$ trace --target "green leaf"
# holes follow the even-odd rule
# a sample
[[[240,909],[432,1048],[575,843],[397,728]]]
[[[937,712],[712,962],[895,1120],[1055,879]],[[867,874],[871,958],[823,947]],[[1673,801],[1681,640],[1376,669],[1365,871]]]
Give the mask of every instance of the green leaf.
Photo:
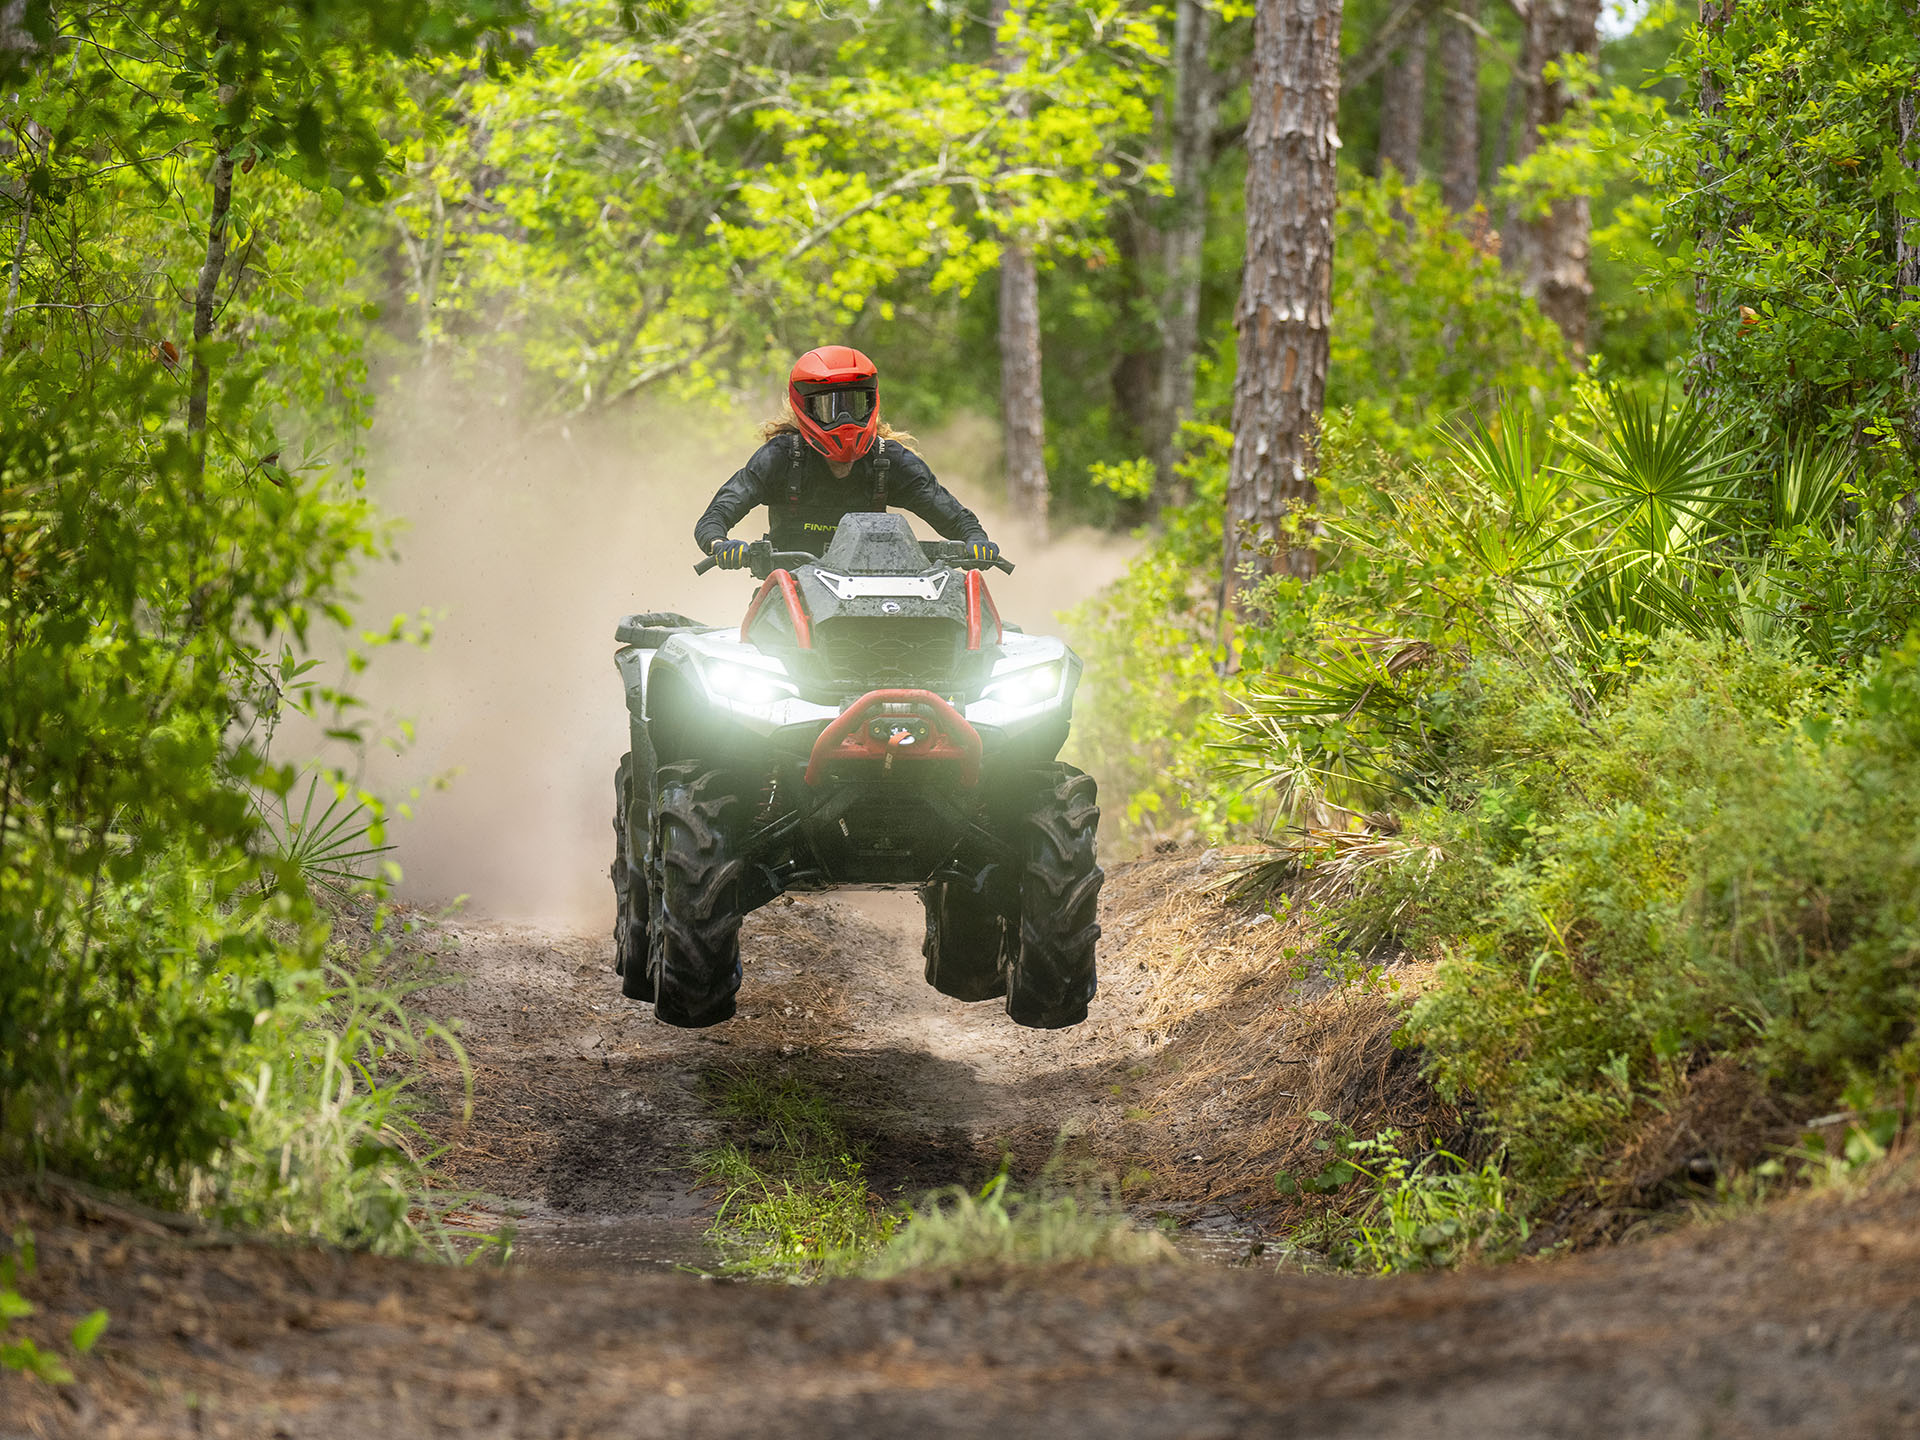
[[[109,1323],[109,1313],[103,1308],[95,1310],[74,1325],[70,1333],[70,1342],[75,1351],[81,1354],[90,1353]]]

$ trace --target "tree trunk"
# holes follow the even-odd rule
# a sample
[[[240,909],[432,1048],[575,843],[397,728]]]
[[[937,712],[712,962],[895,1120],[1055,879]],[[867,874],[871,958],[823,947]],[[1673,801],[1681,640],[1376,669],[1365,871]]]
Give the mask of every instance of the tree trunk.
[[[1920,219],[1902,215],[1897,224],[1896,251],[1898,298],[1920,304]],[[1898,124],[1902,157],[1908,169],[1920,177],[1920,104],[1912,90],[1898,102]],[[1920,351],[1906,355],[1908,443],[1909,447],[1920,447]],[[1920,89],[1920,77],[1916,77],[1915,87]]]
[[[1173,60],[1175,92],[1170,118],[1169,165],[1173,212],[1164,235],[1163,256],[1165,292],[1160,311],[1162,344],[1149,453],[1155,466],[1155,508],[1177,502],[1181,492],[1174,469],[1180,424],[1190,416],[1193,406],[1208,205],[1207,181],[1217,104],[1210,54],[1212,11],[1200,0],[1178,0]]]
[[[1695,232],[1696,250],[1701,259],[1694,281],[1694,309],[1702,319],[1711,314],[1716,301],[1710,277],[1712,254],[1721,242],[1718,228]],[[1703,67],[1698,78],[1698,109],[1703,121],[1718,112],[1725,96],[1721,79],[1711,68]],[[1697,181],[1703,189],[1716,183],[1721,173],[1723,153],[1714,143],[1701,145],[1695,165]],[[1738,0],[1700,0],[1699,25],[1704,32],[1721,30],[1730,18]],[[1694,358],[1687,387],[1690,394],[1704,395],[1711,387],[1715,367],[1713,357],[1703,352]]]
[[[1586,348],[1591,284],[1589,269],[1591,220],[1589,202],[1583,197],[1554,200],[1546,215],[1521,225],[1525,288],[1578,352]],[[1523,70],[1526,86],[1526,118],[1522,133],[1521,159],[1534,152],[1543,131],[1566,118],[1577,96],[1564,79],[1548,82],[1544,72],[1550,63],[1572,56],[1598,56],[1601,0],[1531,0],[1526,9]]]
[[[1479,194],[1479,0],[1458,0],[1441,21],[1439,56],[1442,75],[1442,139],[1441,184],[1443,201],[1456,215],[1471,212]]]
[[[1122,340],[1109,375],[1115,413],[1125,447],[1138,454],[1152,454],[1157,422],[1158,390],[1162,369],[1161,336],[1155,288],[1162,233],[1136,206],[1125,206],[1114,212],[1113,237],[1124,287],[1121,299],[1129,322],[1121,331]]]
[[[0,316],[0,357],[4,357],[11,332],[17,305],[25,251],[29,240],[33,198],[32,192],[23,184],[17,234],[10,265],[4,314]]]
[[[1037,268],[1032,250],[1011,236],[1004,244],[1000,267],[999,330],[1006,479],[1009,505],[1041,540],[1047,537],[1049,492],[1044,453],[1045,439]],[[993,0],[989,17],[996,35],[996,65],[1004,71],[1013,67],[1012,55],[997,40],[1010,0]],[[1016,121],[1027,115],[1027,98],[1015,93],[1008,98],[1008,110]]]
[[[218,287],[228,254],[228,221],[231,204],[234,166],[230,147],[222,146],[217,152],[212,174],[213,191],[205,256],[196,288],[193,324],[193,356],[188,424],[189,435],[202,436],[207,420],[211,373],[205,350],[213,328]],[[205,446],[203,437],[200,443],[201,466],[204,471]]]
[[[1312,573],[1312,552],[1300,547],[1284,552],[1281,529],[1289,510],[1312,503],[1315,445],[1324,398],[1328,354],[1338,141],[1336,133],[1341,0],[1259,0],[1255,16],[1246,184],[1247,245],[1236,327],[1239,337],[1231,455],[1224,522],[1223,588],[1238,600],[1247,581],[1242,564],[1259,574],[1281,568],[1301,577]]]
[[[1402,177],[1410,181],[1418,178],[1424,125],[1429,22],[1423,19],[1408,27],[1408,34],[1385,71],[1380,117],[1379,161],[1382,174],[1389,163],[1398,169]]]

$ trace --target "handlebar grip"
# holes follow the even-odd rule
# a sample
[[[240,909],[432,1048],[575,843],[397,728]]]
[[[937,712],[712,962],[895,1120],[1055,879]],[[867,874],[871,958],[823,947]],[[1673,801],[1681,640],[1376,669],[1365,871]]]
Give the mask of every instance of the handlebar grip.
[[[1003,558],[997,559],[993,562],[993,568],[1010,575],[1014,572],[1015,567],[1013,563]]]
[[[717,560],[710,556],[696,563],[694,570],[697,575],[706,573],[717,565]]]

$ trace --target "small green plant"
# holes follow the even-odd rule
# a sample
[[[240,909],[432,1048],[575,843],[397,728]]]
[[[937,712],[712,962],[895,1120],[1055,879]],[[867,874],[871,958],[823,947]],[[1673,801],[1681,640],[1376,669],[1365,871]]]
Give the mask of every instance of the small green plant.
[[[323,801],[321,774],[311,774],[296,816],[292,790],[261,797],[260,814],[269,872],[281,884],[297,884],[309,893],[324,892],[339,900],[345,900],[366,883],[368,862],[394,848],[383,842],[380,818],[366,797],[355,793],[339,778],[330,779]]]
[[[724,1082],[718,1107],[722,1114],[754,1127],[747,1143],[726,1143],[698,1157],[702,1182],[720,1189],[720,1205],[708,1233],[730,1272],[802,1280],[849,1272],[892,1236],[900,1221],[900,1211],[875,1195],[867,1184],[862,1160],[826,1098],[791,1079],[775,1082],[743,1074]]]
[[[1476,1167],[1452,1152],[1438,1148],[1416,1157],[1403,1153],[1401,1133],[1390,1129],[1364,1140],[1323,1111],[1313,1111],[1309,1118],[1333,1128],[1333,1135],[1312,1142],[1326,1162],[1312,1173],[1279,1172],[1274,1187],[1283,1195],[1328,1197],[1328,1202],[1290,1237],[1306,1248],[1322,1250],[1337,1267],[1383,1273],[1453,1267],[1471,1253],[1502,1254],[1518,1248],[1529,1236],[1528,1222],[1511,1204],[1509,1184],[1498,1156]],[[1365,1199],[1359,1209],[1330,1199],[1357,1182]]]
[[[1348,1158],[1356,1143],[1353,1130],[1324,1111],[1309,1111],[1309,1118],[1316,1123],[1333,1127],[1333,1136],[1316,1138],[1312,1143],[1313,1150],[1326,1158],[1324,1163],[1311,1173],[1299,1173],[1283,1170],[1276,1174],[1274,1183],[1276,1191],[1285,1197],[1306,1194],[1329,1195],[1349,1184],[1359,1171]]]
[[[1414,1158],[1400,1152],[1398,1131],[1387,1130],[1370,1140],[1353,1141],[1347,1162],[1368,1182],[1373,1194],[1366,1208],[1356,1217],[1344,1248],[1333,1257],[1347,1266],[1382,1273],[1452,1267],[1472,1253],[1498,1254],[1515,1250],[1531,1233],[1526,1218],[1511,1207],[1507,1180],[1498,1156],[1476,1167],[1452,1152],[1440,1148]]]
[[[1013,1189],[1005,1167],[977,1192],[956,1186],[930,1196],[917,1206],[887,1244],[865,1264],[864,1273],[884,1277],[915,1270],[964,1270],[1079,1262],[1134,1265],[1173,1261],[1177,1254],[1163,1234],[1137,1226],[1112,1196],[1093,1186],[1026,1193]]]
[[[37,1308],[20,1293],[18,1285],[36,1271],[37,1258],[33,1233],[23,1228],[14,1232],[12,1253],[0,1257],[0,1369],[13,1370],[50,1384],[71,1384],[75,1375],[61,1356],[23,1336],[15,1337],[9,1333],[14,1323],[37,1314]],[[75,1355],[85,1355],[91,1351],[108,1325],[109,1317],[105,1309],[96,1309],[69,1328],[68,1343]]]

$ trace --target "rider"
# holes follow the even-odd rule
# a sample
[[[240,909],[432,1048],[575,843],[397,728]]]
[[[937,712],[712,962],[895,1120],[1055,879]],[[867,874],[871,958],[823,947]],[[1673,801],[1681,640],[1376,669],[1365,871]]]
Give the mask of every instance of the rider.
[[[766,426],[764,445],[719,490],[694,529],[696,542],[725,569],[746,565],[748,543],[728,538],[728,531],[758,504],[768,508],[773,549],[824,554],[842,516],[850,512],[883,512],[893,502],[930,523],[943,537],[970,545],[970,559],[990,564],[1000,553],[976,517],[937,481],[925,462],[879,420],[876,366],[867,356],[845,345],[816,348],[799,358],[789,375],[788,414]]]

